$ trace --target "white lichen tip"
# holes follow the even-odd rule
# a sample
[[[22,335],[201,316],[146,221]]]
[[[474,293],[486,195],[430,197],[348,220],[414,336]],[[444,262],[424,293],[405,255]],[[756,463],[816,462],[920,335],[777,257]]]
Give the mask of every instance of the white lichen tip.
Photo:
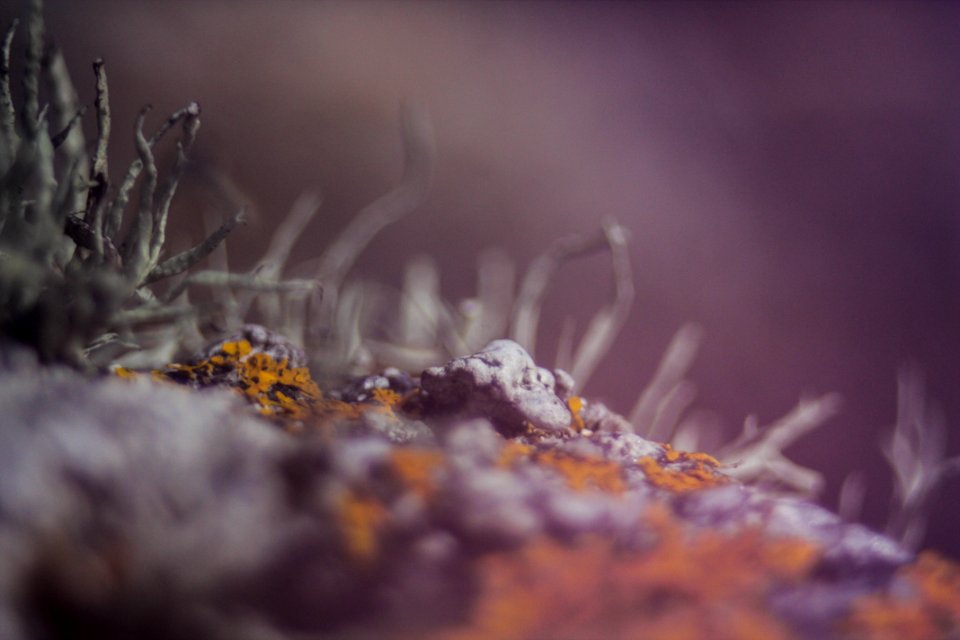
[[[564,402],[557,394],[555,378],[551,372],[536,365],[532,357],[518,344],[512,340],[502,339],[493,341],[476,354],[455,359],[444,366],[427,369],[421,376],[421,385],[429,405],[438,410],[471,413],[492,416],[500,427],[510,430],[520,430],[524,422],[546,431],[561,431],[570,428],[572,416]]]

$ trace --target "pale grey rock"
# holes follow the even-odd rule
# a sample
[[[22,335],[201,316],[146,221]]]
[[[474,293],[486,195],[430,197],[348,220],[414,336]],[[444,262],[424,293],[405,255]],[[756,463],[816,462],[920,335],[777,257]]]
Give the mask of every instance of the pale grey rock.
[[[599,448],[602,456],[607,459],[623,465],[628,465],[634,463],[640,458],[659,455],[665,450],[662,445],[645,439],[635,434],[627,432],[611,432],[601,431],[592,435],[589,440]]]
[[[218,608],[224,576],[231,575],[238,585],[254,577],[297,532],[286,505],[287,483],[278,469],[291,451],[292,439],[249,413],[237,395],[219,391],[198,393],[167,384],[111,378],[89,379],[67,369],[16,367],[0,373],[0,601],[0,630],[4,639],[59,637],[51,607],[72,618],[76,637],[174,637],[172,629],[204,638],[248,638]],[[121,553],[125,563],[121,572],[111,566],[111,553]],[[166,626],[151,629],[156,616],[163,616]]]
[[[621,433],[633,433],[633,427],[630,422],[618,414],[612,411],[602,403],[596,402],[588,402],[581,410],[579,414],[584,423],[585,428],[591,431],[598,432]]]
[[[555,380],[556,392],[559,397],[565,401],[573,395],[573,391],[576,385],[575,381],[571,374],[562,369],[554,369],[553,373]]]
[[[537,366],[530,355],[518,344],[510,340],[495,340],[476,354],[456,359],[442,367],[431,368],[423,372],[421,379],[425,406],[432,412],[490,417],[502,432],[511,434],[522,431],[524,421],[546,431],[564,431],[569,429],[572,415],[562,399],[557,395],[554,375],[547,370]]]

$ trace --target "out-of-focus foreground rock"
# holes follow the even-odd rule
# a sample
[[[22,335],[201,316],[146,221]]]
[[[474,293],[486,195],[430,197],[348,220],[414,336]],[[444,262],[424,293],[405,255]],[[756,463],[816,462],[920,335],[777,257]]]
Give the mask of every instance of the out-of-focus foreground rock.
[[[529,370],[494,362],[490,353],[528,358],[518,346],[500,342],[474,357],[485,359],[483,379],[461,376],[464,360],[435,371],[429,391],[415,376],[393,372],[358,380],[343,390],[319,390],[305,370],[267,353],[283,343],[275,338],[254,346],[242,333],[207,350],[192,361],[141,374],[118,368],[116,377],[89,379],[67,370],[39,367],[19,348],[3,348],[0,375],[0,413],[4,421],[0,454],[0,633],[5,638],[302,638],[306,637],[515,638],[825,638],[951,637],[960,630],[960,568],[930,553],[915,556],[882,535],[842,520],[812,503],[733,482],[714,458],[642,439],[599,405],[544,385],[530,394],[551,394],[568,409],[569,424],[545,429],[528,419],[529,395],[490,394],[491,384],[501,390],[529,386]]]

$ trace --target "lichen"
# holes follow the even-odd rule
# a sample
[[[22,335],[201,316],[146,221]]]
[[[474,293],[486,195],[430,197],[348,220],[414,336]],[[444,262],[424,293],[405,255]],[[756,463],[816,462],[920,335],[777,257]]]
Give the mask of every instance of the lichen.
[[[154,348],[155,335],[167,335],[195,316],[198,309],[179,299],[187,280],[165,292],[155,289],[156,284],[184,273],[212,252],[240,220],[240,213],[229,217],[212,235],[192,248],[172,256],[165,256],[166,227],[174,198],[200,125],[200,105],[195,101],[171,114],[151,135],[144,132],[149,106],[140,110],[133,131],[138,156],[127,169],[119,183],[111,183],[107,150],[112,127],[106,70],[102,60],[94,61],[97,137],[90,156],[82,126],[83,112],[60,52],[46,41],[41,0],[32,0],[25,20],[26,44],[22,102],[18,109],[10,95],[11,52],[18,25],[15,21],[6,32],[0,67],[1,136],[0,146],[0,333],[32,346],[44,361],[65,363],[85,369],[105,365],[127,351]],[[180,125],[174,162],[163,180],[155,155],[167,132]],[[242,282],[228,274],[223,277],[236,286],[254,285],[266,291],[315,287],[316,283]],[[39,108],[42,97],[50,99],[49,107]],[[42,96],[41,80],[47,87],[48,96]],[[137,198],[130,197],[139,179]]]
[[[441,452],[429,449],[398,448],[390,453],[390,469],[396,475],[400,485],[406,488],[425,500],[431,499],[436,493],[438,489],[437,471],[444,465],[444,458]]]
[[[225,387],[234,389],[247,397],[249,401],[256,405],[260,413],[267,416],[283,415],[293,421],[301,421],[308,417],[314,404],[321,399],[321,394],[306,367],[293,367],[287,358],[278,361],[268,353],[254,348],[249,340],[223,341],[206,357],[185,364],[174,363],[150,373],[152,379],[172,381],[199,389],[213,387]],[[122,378],[136,378],[137,374],[129,369],[118,367],[113,371]]]
[[[925,640],[939,638],[951,638],[960,633],[960,566],[932,552],[925,552],[920,554],[916,562],[900,569],[892,585],[883,593],[867,595],[855,602],[851,614],[838,628],[844,637],[871,640],[890,640],[907,637]]]
[[[692,453],[675,451],[668,443],[664,448],[662,456],[646,456],[638,459],[637,463],[643,471],[650,483],[658,488],[676,492],[684,492],[717,486],[730,480],[719,472],[720,464],[716,459],[706,453]]]
[[[622,468],[615,463],[594,455],[576,455],[555,449],[539,449],[533,446],[510,441],[506,443],[500,456],[499,465],[503,468],[510,468],[520,464],[529,463],[558,473],[570,488],[577,491],[592,489],[612,494],[620,494],[626,489]]]
[[[776,618],[764,600],[775,589],[801,581],[815,567],[819,553],[816,547],[800,539],[765,539],[757,530],[747,529],[731,535],[704,532],[691,537],[666,510],[648,514],[646,521],[657,541],[645,550],[622,549],[609,539],[591,535],[568,545],[546,538],[536,538],[519,551],[491,555],[478,562],[479,591],[468,623],[461,628],[445,630],[433,637],[448,639],[569,637],[640,638],[714,638],[741,639],[794,637],[788,626]]]
[[[380,531],[387,519],[388,513],[387,509],[374,498],[358,495],[351,493],[346,493],[342,498],[339,507],[338,520],[341,528],[345,550],[349,557],[357,561],[368,564],[377,560],[380,549],[378,539]]]
[[[9,61],[17,25],[3,38],[0,80],[0,335],[28,343],[41,359],[88,369],[140,350],[138,367],[112,366],[116,379],[40,365],[0,341],[0,625],[1,638],[128,637],[275,638],[306,637],[529,638],[552,637],[692,638],[951,637],[960,634],[960,571],[955,564],[838,517],[804,497],[820,486],[820,474],[788,461],[782,450],[838,411],[837,395],[807,400],[765,430],[749,419],[740,438],[715,456],[658,441],[696,438],[679,420],[695,395],[685,376],[701,336],[693,324],[680,330],[628,420],[580,391],[622,325],[634,294],[624,228],[607,220],[597,234],[562,239],[532,261],[515,297],[510,266],[486,256],[476,301],[457,307],[440,299],[437,270],[428,259],[411,263],[395,322],[374,331],[366,322],[365,285],[346,279],[358,255],[379,231],[419,206],[430,183],[435,154],[429,120],[419,109],[405,109],[402,121],[405,161],[401,183],[362,210],[320,258],[312,279],[280,280],[292,246],[321,204],[314,194],[299,199],[253,272],[188,271],[213,254],[241,218],[233,214],[194,248],[166,257],[165,226],[199,126],[199,104],[191,103],[145,134],[147,108],[133,126],[138,158],[111,184],[107,151],[112,126],[105,65],[95,61],[97,137],[89,153],[82,134],[83,116],[59,52],[46,49],[39,0],[27,16],[23,102],[18,110],[11,98]],[[614,299],[593,317],[578,348],[567,344],[550,370],[534,358],[538,318],[545,293],[564,261],[605,248],[613,260]],[[891,532],[908,542],[919,535],[917,519],[937,482],[958,466],[944,459],[914,381],[904,380],[902,414],[887,453],[897,473],[900,514]],[[221,286],[225,333],[204,347],[189,290]],[[177,126],[182,131],[168,172],[157,166],[157,145]],[[258,292],[257,311],[267,326],[245,323]],[[788,496],[754,486],[762,480],[790,489]],[[48,80],[50,109],[41,108],[41,78]]]
[[[17,521],[30,522],[30,533],[16,537],[28,548],[70,524],[96,532],[98,522],[113,522],[113,533],[91,533],[94,551],[75,551],[83,557],[118,538],[129,558],[155,557],[179,604],[205,607],[208,623],[189,622],[196,636],[221,638],[211,621],[242,601],[260,625],[285,619],[293,608],[296,629],[323,634],[393,635],[407,629],[412,637],[439,638],[639,637],[746,638],[888,637],[894,631],[952,633],[960,619],[960,587],[955,566],[923,555],[918,562],[893,540],[849,523],[804,499],[767,493],[729,479],[715,458],[643,439],[610,414],[581,399],[585,428],[555,432],[527,430],[511,435],[481,417],[452,417],[421,402],[420,380],[391,371],[357,379],[338,389],[318,389],[307,370],[290,366],[281,338],[264,334],[254,344],[244,338],[217,341],[191,361],[140,374],[117,370],[127,380],[69,378],[59,382],[49,373],[0,372],[0,403],[18,426],[1,451],[31,451],[33,459],[12,464],[17,484],[0,489],[0,525],[20,531]],[[60,584],[61,555],[44,556],[25,571],[0,547],[0,568],[9,576],[29,575],[46,589],[9,615],[35,618],[52,596],[75,609],[77,596]],[[133,629],[142,630],[171,598],[138,597],[131,615],[113,593],[150,592],[149,571],[131,583],[117,582],[95,603],[93,621],[132,615]],[[231,564],[210,565],[207,529],[212,518],[221,528],[248,521],[248,510],[265,515],[256,532],[261,546],[247,550],[235,534],[230,553],[253,568],[235,575]],[[172,566],[152,530],[166,531],[177,526],[180,564]],[[204,567],[214,576],[231,575],[240,592],[213,578],[197,587],[177,566]],[[216,427],[198,423],[189,407],[221,406]],[[51,481],[66,487],[56,516],[45,513]],[[121,459],[123,483],[105,499],[100,488]],[[119,408],[145,401],[155,414],[142,426],[143,413]],[[54,416],[79,407],[84,417],[68,425]],[[143,505],[132,523],[113,505]],[[214,456],[210,468],[185,470],[204,456]],[[166,501],[174,496],[171,513],[148,506]],[[91,628],[89,614],[77,614],[81,629]],[[183,419],[176,428],[162,429],[164,419]],[[487,393],[482,386],[465,386],[460,393]],[[189,497],[199,486],[206,497],[196,504]],[[43,385],[27,384],[30,375],[43,375]],[[298,392],[277,390],[292,379]],[[112,444],[101,432],[120,435]],[[89,444],[76,449],[72,437]]]

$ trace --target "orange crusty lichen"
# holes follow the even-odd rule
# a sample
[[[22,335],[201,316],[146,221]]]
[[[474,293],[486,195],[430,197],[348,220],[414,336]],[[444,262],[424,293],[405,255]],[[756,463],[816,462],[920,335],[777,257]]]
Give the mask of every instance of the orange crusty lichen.
[[[444,460],[441,452],[433,450],[409,448],[395,448],[389,455],[390,468],[404,486],[423,498],[431,498],[437,489],[436,473],[443,465]]]
[[[530,445],[521,443],[514,440],[508,440],[501,450],[498,465],[503,468],[508,468],[514,465],[519,460],[528,459],[535,453],[535,448]]]
[[[342,497],[338,507],[338,522],[346,551],[349,557],[360,562],[371,563],[377,560],[380,548],[379,535],[387,520],[388,514],[386,507],[373,497],[363,496],[349,490]]]
[[[174,363],[149,373],[153,379],[201,386],[227,386],[237,390],[258,407],[260,413],[271,416],[275,415],[298,421],[306,417],[312,404],[321,398],[320,391],[306,367],[291,367],[286,359],[278,360],[265,353],[255,351],[248,339],[224,342],[216,352],[208,357],[192,363]],[[116,367],[113,374],[125,379],[138,377],[137,373],[122,367]]]
[[[566,404],[572,416],[571,426],[575,431],[580,432],[584,430],[585,426],[585,422],[580,414],[585,404],[583,399],[578,396],[571,396],[566,400]]]
[[[616,463],[598,457],[572,454],[554,449],[541,451],[530,445],[509,440],[502,450],[498,464],[505,469],[511,467],[521,460],[527,460],[560,473],[572,489],[579,490],[594,488],[611,493],[621,494],[626,488],[623,476],[623,469]],[[636,461],[652,485],[677,493],[712,487],[728,482],[727,478],[716,471],[720,464],[715,458],[703,453],[692,453],[676,451],[664,444],[663,463],[654,456],[642,457]]]
[[[267,354],[259,353],[237,361],[240,378],[239,386],[246,396],[258,405],[261,412],[267,415],[279,413],[295,419],[306,418],[309,403],[320,398],[320,392],[306,368],[289,368],[285,360],[278,362]]]
[[[705,532],[688,536],[665,508],[653,508],[648,523],[656,534],[656,545],[642,552],[619,549],[611,540],[592,535],[569,545],[545,537],[535,540],[518,551],[493,554],[478,561],[479,594],[467,624],[437,634],[446,640],[467,640],[483,638],[608,638],[769,640],[791,638],[790,631],[770,613],[765,598],[775,587],[800,581],[810,572],[820,555],[813,543],[791,539],[767,539],[754,528],[731,534]]]
[[[115,366],[109,371],[114,375],[122,379],[127,380],[133,380],[138,377],[138,373],[126,367],[119,366]]]
[[[571,488],[578,491],[593,488],[610,493],[620,494],[626,489],[622,474],[622,469],[618,464],[592,456],[575,456],[571,454],[555,450],[549,450],[534,457],[535,461],[558,471],[562,474]]]
[[[349,558],[365,566],[369,566],[379,560],[382,536],[390,524],[390,514],[388,506],[379,498],[365,491],[347,488],[341,495],[336,506],[336,517],[345,550]],[[415,448],[399,447],[391,451],[387,460],[387,467],[397,480],[401,489],[429,500],[439,488],[434,474],[443,467],[443,457],[439,451]]]
[[[715,468],[720,466],[719,460],[705,453],[678,451],[674,449],[669,443],[664,443],[664,457],[666,461],[671,463],[676,462],[684,462],[688,461],[697,462]]]
[[[322,395],[309,404],[310,413],[315,417],[315,426],[322,426],[332,423],[357,420],[367,413],[379,414],[389,419],[399,420],[398,414],[404,398],[396,392],[388,389],[376,389],[369,400],[356,403],[340,400]]]
[[[842,631],[846,637],[868,640],[897,640],[907,638],[923,640],[960,637],[960,566],[931,552],[920,553],[916,562],[899,570],[896,577],[910,586],[912,593],[908,596],[870,595],[862,598],[856,602],[852,612],[842,626]]]
[[[656,456],[645,456],[636,461],[650,483],[656,487],[678,493],[712,487],[728,482],[727,478],[717,472],[720,464],[715,458],[703,453],[690,453],[673,450],[669,444],[664,444],[663,463]]]
[[[364,403],[350,403],[325,396],[315,383],[307,367],[291,367],[286,359],[277,360],[267,353],[256,351],[247,339],[224,342],[215,353],[204,359],[190,363],[174,363],[149,373],[153,379],[202,387],[223,386],[235,389],[256,406],[261,414],[279,419],[285,426],[293,428],[307,420],[318,425],[338,421],[358,419],[367,412],[379,413],[395,419],[404,398],[390,389],[375,389],[370,400]],[[125,379],[136,379],[140,374],[122,367],[115,367],[113,374]]]
[[[577,455],[557,450],[540,451],[532,446],[510,441],[502,449],[498,463],[502,468],[510,468],[522,460],[526,460],[560,473],[570,488],[578,491],[592,488],[610,493],[619,494],[626,490],[622,469],[618,464],[595,456]]]

